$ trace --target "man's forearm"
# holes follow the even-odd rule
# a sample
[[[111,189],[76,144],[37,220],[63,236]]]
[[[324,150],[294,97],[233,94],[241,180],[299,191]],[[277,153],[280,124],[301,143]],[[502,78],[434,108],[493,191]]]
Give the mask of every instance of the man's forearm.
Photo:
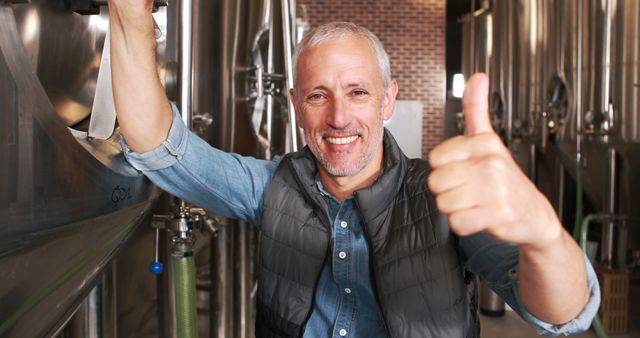
[[[148,0],[109,0],[110,20],[111,54],[113,89],[116,109],[121,130],[131,149],[137,152],[143,152],[155,148],[165,140],[171,126],[172,120],[171,108],[158,75],[156,60],[156,45],[151,10],[152,2]]]
[[[525,307],[531,314],[544,321],[554,324],[563,324],[575,318],[585,306],[589,299],[586,269],[582,252],[576,243],[564,229],[560,228],[557,238],[543,248],[524,245],[520,246],[519,288],[522,301]]]

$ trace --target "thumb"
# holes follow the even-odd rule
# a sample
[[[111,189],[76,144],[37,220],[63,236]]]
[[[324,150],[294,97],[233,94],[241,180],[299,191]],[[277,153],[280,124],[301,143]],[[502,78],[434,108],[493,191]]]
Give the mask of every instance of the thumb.
[[[463,108],[466,127],[466,134],[470,136],[482,133],[486,133],[493,132],[492,124],[489,117],[488,102],[488,89],[489,85],[487,76],[483,73],[476,73],[470,77],[466,85],[462,101]]]

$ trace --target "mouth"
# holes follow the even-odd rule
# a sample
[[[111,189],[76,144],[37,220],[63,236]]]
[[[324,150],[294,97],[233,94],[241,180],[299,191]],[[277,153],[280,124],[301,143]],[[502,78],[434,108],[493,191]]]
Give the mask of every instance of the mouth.
[[[328,142],[332,144],[341,145],[351,143],[355,141],[358,137],[358,135],[352,135],[354,136],[342,137],[325,137],[325,138]]]

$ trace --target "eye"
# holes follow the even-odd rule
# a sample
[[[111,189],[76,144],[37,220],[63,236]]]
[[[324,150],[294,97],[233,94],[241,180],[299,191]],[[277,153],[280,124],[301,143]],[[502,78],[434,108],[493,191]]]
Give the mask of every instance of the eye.
[[[354,89],[356,90],[352,91],[352,95],[357,97],[359,96],[363,96],[368,94],[368,92],[364,90],[360,89]]]
[[[312,101],[319,101],[323,99],[325,97],[322,94],[318,93],[313,93],[307,96],[307,100]]]

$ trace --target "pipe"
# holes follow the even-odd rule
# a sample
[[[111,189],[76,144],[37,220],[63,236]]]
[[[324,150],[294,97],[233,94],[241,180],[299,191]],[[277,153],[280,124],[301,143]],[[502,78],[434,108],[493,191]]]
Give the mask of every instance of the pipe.
[[[616,152],[614,148],[609,148],[607,151],[607,184],[606,203],[605,210],[612,215],[616,213],[616,205],[615,201],[616,197],[616,182],[617,178],[616,167],[617,167],[616,160]],[[609,268],[613,268],[614,236],[614,225],[613,221],[603,224],[602,249],[602,262]]]
[[[179,2],[179,12],[178,43],[179,49],[178,62],[180,66],[179,77],[179,106],[183,121],[189,130],[193,130],[192,119],[191,117],[192,113],[192,83],[193,79],[192,74],[193,63],[192,50],[192,29],[193,9],[191,0],[183,0]]]
[[[269,41],[267,55],[267,74],[275,74],[275,33],[274,2],[269,0]],[[273,145],[273,136],[272,132],[273,128],[273,93],[266,97],[267,129],[267,134],[268,146],[265,151],[265,160],[271,160],[272,156],[271,149]],[[287,94],[288,86],[285,90],[285,95]]]
[[[61,336],[69,338],[100,338],[115,337],[117,329],[116,318],[116,313],[115,262],[113,262],[109,268],[105,269],[104,273],[99,277],[96,285],[78,308],[64,328]]]
[[[577,16],[578,14],[577,23],[578,28],[577,31],[577,35],[576,76],[576,112],[576,162],[579,166],[581,162],[581,151],[582,121],[582,99],[583,89],[582,85],[583,81],[583,72],[582,68],[583,58],[583,42],[582,5],[582,1],[577,1]]]
[[[610,131],[613,126],[613,110],[610,106],[610,99],[611,57],[611,42],[612,20],[612,0],[606,0],[605,17],[604,38],[603,59],[603,86],[601,94],[601,105],[600,110],[604,115],[602,130],[606,132]]]
[[[583,212],[582,213],[583,205],[583,199],[582,176],[582,169],[581,165],[580,156],[577,156],[575,165],[576,167],[576,207],[574,229],[573,233],[573,237],[577,240],[579,237],[580,232],[580,228],[582,224]]]
[[[558,171],[558,190],[556,210],[558,214],[559,219],[564,219],[564,210],[565,186],[566,174],[565,170],[566,170],[564,165],[560,164]]]
[[[583,207],[582,171],[581,148],[582,124],[582,60],[583,62],[582,54],[583,50],[582,49],[583,27],[582,22],[582,1],[577,1],[577,27],[578,25],[577,34],[577,51],[576,90],[576,157],[575,161],[576,171],[576,207],[573,237],[577,239],[578,238],[583,215],[582,211]]]
[[[469,15],[470,24],[469,25],[470,35],[469,33],[470,38],[469,59],[470,60],[469,67],[470,73],[466,76],[470,76],[469,77],[477,71],[475,53],[476,48],[475,47],[476,40],[475,33],[475,28],[476,20],[473,14],[475,10],[476,4],[476,0],[471,0],[471,10],[472,14]]]
[[[287,90],[294,87],[294,80],[293,73],[294,71],[292,61],[292,49],[293,43],[291,31],[291,25],[290,4],[289,0],[282,0],[281,4],[283,27],[284,56],[285,60],[286,86]],[[298,151],[298,136],[297,138],[298,130],[295,115],[295,109],[291,100],[288,100],[289,120],[289,124],[291,136],[291,148],[286,151]]]
[[[536,145],[535,143],[531,143],[529,147],[529,153],[530,169],[529,167],[530,173],[530,178],[532,182],[536,183],[537,181],[537,162]]]
[[[186,243],[177,243],[173,246],[172,253],[172,258],[174,269],[175,293],[176,310],[177,332],[177,336],[181,338],[198,338],[197,327],[197,317],[195,292],[196,288],[195,281],[195,262],[192,250],[192,246]]]
[[[587,245],[587,235],[590,222],[595,219],[597,215],[590,214],[586,216],[581,224],[581,228],[579,234],[579,242],[583,252],[587,253],[586,243]],[[599,338],[608,338],[607,334],[601,322],[599,314],[596,315],[592,323],[593,328]]]
[[[233,245],[236,246],[237,254],[236,268],[238,289],[237,294],[239,295],[238,316],[237,321],[239,322],[238,337],[248,337],[255,336],[252,331],[252,324],[251,317],[252,304],[250,296],[252,283],[251,262],[251,257],[249,253],[250,245],[249,233],[252,225],[240,221],[236,228],[237,240]]]

